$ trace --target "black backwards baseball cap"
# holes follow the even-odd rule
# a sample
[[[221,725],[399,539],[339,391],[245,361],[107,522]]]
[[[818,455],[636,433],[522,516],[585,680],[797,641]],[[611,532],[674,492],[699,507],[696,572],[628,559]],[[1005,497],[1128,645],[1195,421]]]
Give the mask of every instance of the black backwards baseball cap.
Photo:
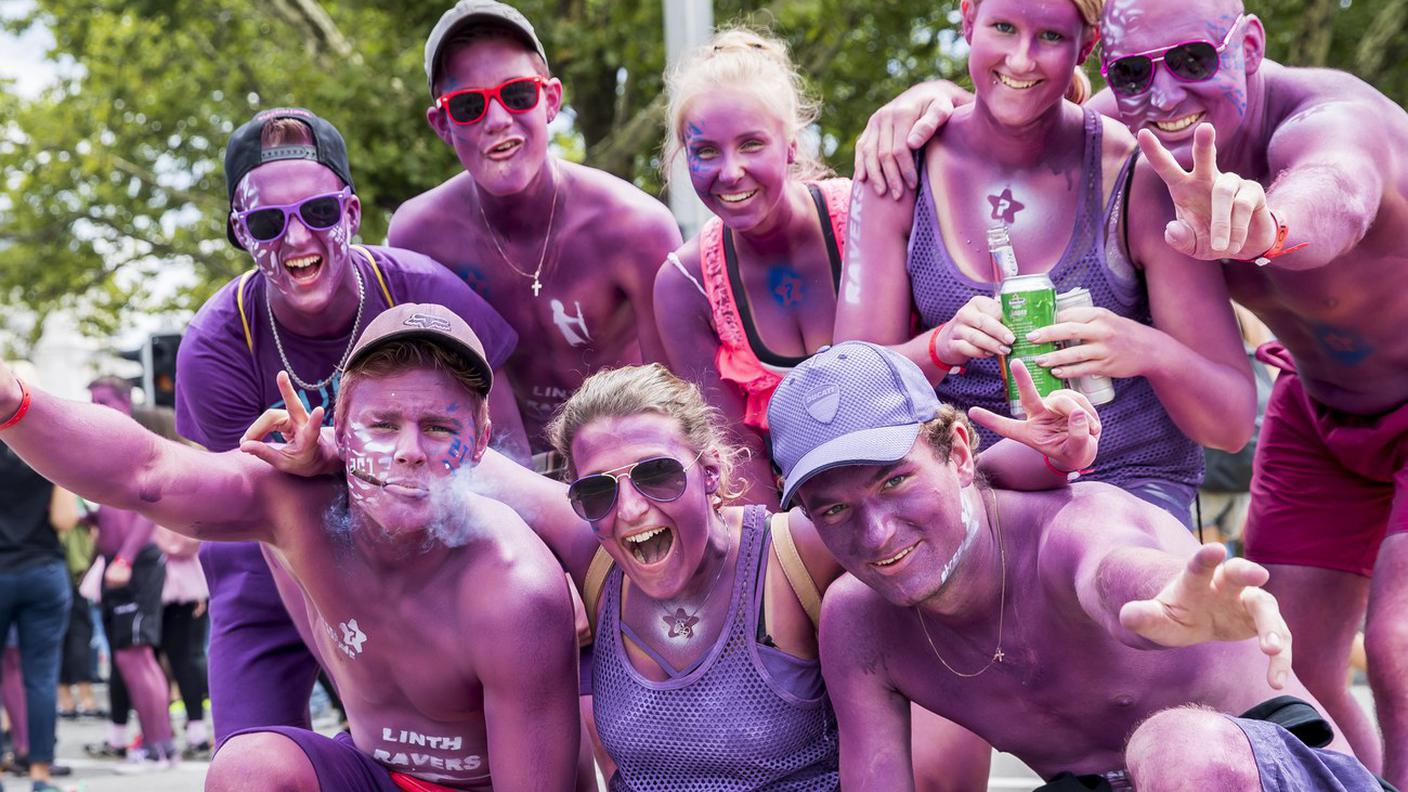
[[[442,305],[406,303],[396,306],[377,315],[362,332],[350,354],[344,369],[350,368],[380,346],[392,340],[422,340],[436,343],[463,357],[482,378],[483,386],[480,395],[487,396],[492,385],[493,374],[480,340],[463,318]]]
[[[344,139],[333,125],[303,108],[289,107],[259,111],[247,122],[235,130],[227,143],[224,164],[231,213],[236,189],[242,178],[258,166],[272,161],[305,159],[318,162],[331,170],[355,193]],[[262,149],[261,137],[264,126],[270,121],[285,118],[302,121],[311,131],[315,145],[294,144]],[[227,215],[227,237],[233,246],[244,249],[234,234],[232,219]]]
[[[544,47],[527,18],[515,8],[496,0],[460,0],[455,5],[445,12],[430,33],[425,46],[425,71],[428,79],[430,94],[435,98],[435,86],[442,47],[453,34],[468,27],[483,26],[496,26],[512,32],[527,46],[542,58],[545,65],[548,61]]]

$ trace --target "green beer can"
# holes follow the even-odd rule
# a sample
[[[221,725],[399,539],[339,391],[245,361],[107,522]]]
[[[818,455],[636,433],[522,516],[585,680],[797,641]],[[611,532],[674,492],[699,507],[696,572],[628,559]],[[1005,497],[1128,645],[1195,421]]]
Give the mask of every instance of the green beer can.
[[[1000,369],[1007,392],[1011,415],[1018,417],[1024,416],[1016,384],[1011,375],[1010,366],[1011,360],[1023,360],[1038,391],[1043,397],[1064,387],[1064,382],[1033,361],[1035,357],[1056,351],[1055,343],[1034,344],[1025,338],[1030,331],[1055,324],[1056,295],[1053,283],[1044,273],[1005,278],[998,291],[1003,313],[1003,322],[1015,337],[1011,353],[1000,360]]]

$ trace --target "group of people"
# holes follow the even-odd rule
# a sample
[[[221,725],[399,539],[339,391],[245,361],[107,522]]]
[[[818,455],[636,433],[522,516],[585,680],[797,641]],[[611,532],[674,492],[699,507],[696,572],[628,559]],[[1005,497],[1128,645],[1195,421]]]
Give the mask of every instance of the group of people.
[[[212,622],[210,678],[217,749],[207,790],[595,789],[598,766],[613,790],[983,790],[992,746],[1016,754],[1051,789],[1381,790],[1408,783],[1408,590],[1392,569],[1408,561],[1408,514],[1395,488],[1408,485],[1408,345],[1392,332],[1406,298],[1388,289],[1406,203],[1395,143],[1408,141],[1405,111],[1352,76],[1267,61],[1263,23],[1234,0],[964,0],[960,16],[974,89],[921,84],[876,113],[857,145],[857,183],[830,177],[802,135],[819,113],[780,42],[749,30],[725,30],[670,72],[665,166],[684,156],[691,185],[716,217],[687,243],[662,205],[621,180],[550,154],[547,128],[565,100],[530,21],[495,0],[460,0],[432,29],[425,47],[429,124],[464,170],[396,210],[386,247],[354,245],[361,211],[342,137],[305,108],[263,110],[233,133],[225,154],[229,239],[256,263],[197,312],[179,349],[177,431],[205,449],[160,440],[111,410],[63,401],[0,369],[0,440],[58,486],[204,542]],[[1257,412],[1255,388],[1229,297],[1255,312],[1281,341],[1259,354],[1282,369],[1261,428],[1244,560],[1189,534],[1204,446],[1236,451],[1249,439]],[[1061,348],[1009,366],[1022,410],[1012,411],[999,362],[1018,343],[992,296],[1001,278],[984,241],[995,224],[1006,229],[1019,271],[1092,297],[1023,339]],[[349,731],[330,738],[309,730],[307,695],[322,668],[346,704]],[[1363,613],[1378,730],[1345,689],[1349,647]],[[1077,390],[1037,393],[1036,370],[1064,379],[1110,377],[1114,397],[1097,409]],[[1107,88],[1092,97],[1078,69],[1098,45]]]

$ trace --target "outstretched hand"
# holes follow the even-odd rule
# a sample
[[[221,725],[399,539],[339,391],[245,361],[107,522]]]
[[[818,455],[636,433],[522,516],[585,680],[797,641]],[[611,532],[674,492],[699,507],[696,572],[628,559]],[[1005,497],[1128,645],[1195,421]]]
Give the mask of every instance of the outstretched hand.
[[[1173,249],[1185,255],[1202,260],[1234,259],[1251,261],[1269,250],[1275,242],[1277,228],[1266,202],[1265,191],[1258,182],[1219,170],[1216,163],[1215,128],[1204,122],[1195,129],[1193,145],[1193,170],[1185,171],[1151,131],[1144,129],[1138,133],[1138,144],[1153,169],[1167,186],[1175,207],[1176,219],[1165,228],[1165,241]]]
[[[913,86],[872,114],[855,145],[854,182],[869,181],[877,196],[889,193],[893,199],[899,199],[906,188],[917,189],[918,177],[913,151],[922,148],[941,126],[945,125],[956,107],[971,101],[971,95],[948,81],[931,81]]]
[[[322,423],[325,410],[320,406],[308,412],[295,391],[287,373],[280,370],[276,378],[279,389],[287,408],[266,410],[246,431],[239,442],[240,450],[258,458],[283,472],[303,476],[318,476],[336,472],[343,466],[331,436],[324,438]],[[282,443],[263,440],[269,434],[277,432],[288,440]]]
[[[1024,420],[999,415],[981,407],[970,408],[968,414],[973,421],[1005,437],[1015,440],[1035,449],[1049,458],[1052,464],[1066,470],[1082,470],[1092,464],[1097,454],[1101,425],[1094,407],[1084,395],[1074,390],[1060,389],[1045,397],[1040,396],[1024,363],[1018,359],[1011,362],[1011,375],[1016,383],[1020,400],[1026,415]]]
[[[1188,562],[1185,568],[1152,599],[1127,602],[1120,611],[1120,623],[1129,631],[1165,647],[1183,647],[1210,641],[1237,641],[1258,637],[1261,651],[1269,658],[1267,681],[1274,689],[1284,688],[1292,666],[1291,635],[1274,597],[1262,588],[1270,574],[1264,567],[1241,558],[1226,559],[1227,551],[1221,544],[1210,543],[1201,547]]]

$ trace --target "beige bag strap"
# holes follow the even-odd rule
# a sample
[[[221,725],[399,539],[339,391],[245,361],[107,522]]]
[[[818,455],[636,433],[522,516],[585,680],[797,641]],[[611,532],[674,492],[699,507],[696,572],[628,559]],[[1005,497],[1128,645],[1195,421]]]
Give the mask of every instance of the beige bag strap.
[[[613,560],[604,549],[599,547],[593,557],[584,581],[583,603],[593,634],[595,633],[598,608],[606,578],[613,564]]]
[[[772,545],[782,569],[793,591],[814,625],[819,626],[820,622],[821,593],[807,569],[798,551],[790,530],[787,511],[772,515],[771,524]]]

